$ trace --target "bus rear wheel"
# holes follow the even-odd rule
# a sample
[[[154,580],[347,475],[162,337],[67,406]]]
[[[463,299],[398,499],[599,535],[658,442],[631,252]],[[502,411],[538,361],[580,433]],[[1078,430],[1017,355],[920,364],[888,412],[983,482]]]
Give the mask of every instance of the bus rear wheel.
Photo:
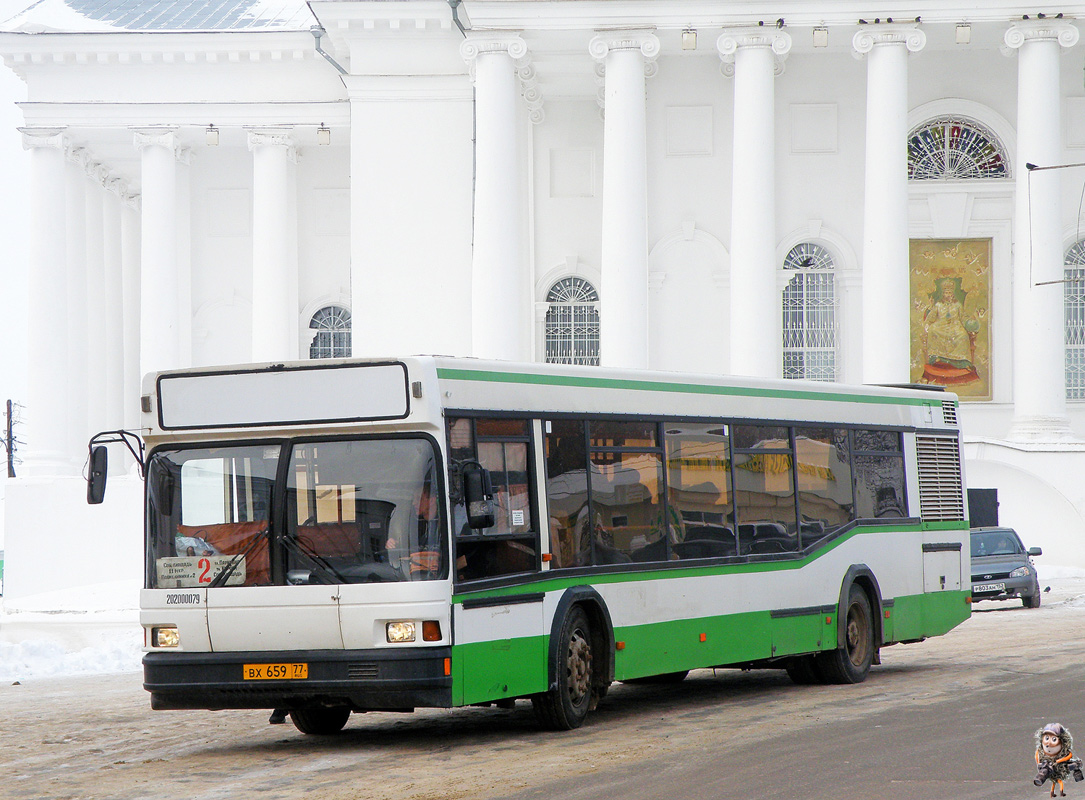
[[[828,684],[852,684],[864,681],[873,662],[875,650],[873,617],[870,602],[865,592],[857,585],[852,585],[849,592],[845,615],[839,622],[843,627],[843,644],[834,650],[821,653],[817,658],[818,673]]]
[[[560,630],[554,666],[555,683],[548,691],[531,697],[537,719],[544,727],[556,730],[569,730],[581,726],[589,711],[593,706],[593,670],[592,633],[587,615],[580,606],[574,606],[568,612]]]
[[[352,711],[346,707],[311,707],[291,710],[289,715],[296,728],[302,733],[310,735],[333,735],[342,731]]]

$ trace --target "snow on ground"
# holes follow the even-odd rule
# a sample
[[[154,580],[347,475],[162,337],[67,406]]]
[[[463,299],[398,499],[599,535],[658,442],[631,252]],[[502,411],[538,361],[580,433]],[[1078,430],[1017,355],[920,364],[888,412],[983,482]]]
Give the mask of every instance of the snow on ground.
[[[5,606],[0,597],[0,681],[9,682],[40,678],[107,673],[137,672],[141,670],[142,633],[138,620],[138,582],[124,581],[31,596]],[[1052,588],[1044,597],[1044,607],[1071,610],[1085,610],[1085,573],[1083,569],[1039,564],[1040,586]]]

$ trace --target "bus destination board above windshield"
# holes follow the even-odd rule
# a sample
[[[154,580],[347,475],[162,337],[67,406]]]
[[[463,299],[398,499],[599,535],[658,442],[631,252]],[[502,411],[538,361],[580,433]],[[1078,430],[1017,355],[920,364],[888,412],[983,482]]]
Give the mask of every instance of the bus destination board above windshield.
[[[279,425],[402,419],[409,415],[409,390],[406,366],[400,362],[327,367],[300,367],[213,373],[183,373],[162,375],[158,380],[159,422],[163,429],[183,429]]]

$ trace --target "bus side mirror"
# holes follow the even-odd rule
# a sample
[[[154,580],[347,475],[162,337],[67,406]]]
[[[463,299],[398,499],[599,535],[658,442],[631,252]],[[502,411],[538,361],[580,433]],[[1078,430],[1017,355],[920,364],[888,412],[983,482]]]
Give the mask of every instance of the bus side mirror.
[[[108,456],[107,449],[103,444],[91,449],[89,461],[87,495],[87,503],[92,504],[101,504],[104,499],[107,478]]]
[[[490,473],[476,461],[468,461],[463,464],[463,485],[468,517],[468,526],[474,529],[482,529],[492,527],[495,523],[492,485]]]

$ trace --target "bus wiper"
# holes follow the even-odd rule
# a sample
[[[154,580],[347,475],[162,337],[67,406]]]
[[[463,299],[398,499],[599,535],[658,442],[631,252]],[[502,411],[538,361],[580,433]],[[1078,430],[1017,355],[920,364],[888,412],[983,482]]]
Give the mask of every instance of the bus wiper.
[[[250,542],[243,551],[235,555],[211,582],[208,588],[215,588],[223,586],[232,574],[237,565],[253,551],[257,543],[265,539],[269,533],[269,529],[265,528],[264,530],[254,535]]]
[[[284,536],[281,540],[287,547],[291,549],[297,554],[306,558],[316,566],[324,575],[333,579],[339,583],[348,583],[349,581],[317,553],[302,546],[295,537]]]

